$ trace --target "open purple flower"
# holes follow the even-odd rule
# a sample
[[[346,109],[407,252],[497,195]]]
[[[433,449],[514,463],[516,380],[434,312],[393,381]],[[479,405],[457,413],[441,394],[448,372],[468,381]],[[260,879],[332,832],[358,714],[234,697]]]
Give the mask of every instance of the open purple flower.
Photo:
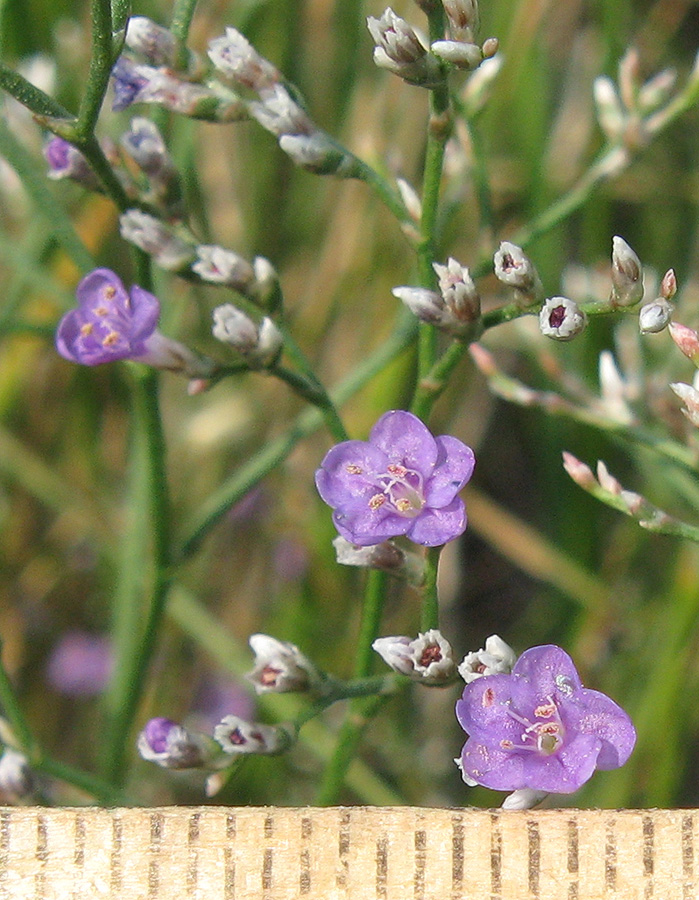
[[[56,336],[56,345],[60,354],[68,360],[91,366],[127,358],[136,359],[147,354],[147,342],[155,332],[160,313],[160,306],[156,297],[136,285],[127,293],[120,279],[111,270],[99,268],[89,273],[79,284],[76,293],[79,306],[66,314],[59,324]]]
[[[457,494],[471,477],[475,462],[473,451],[453,436],[434,437],[420,419],[408,411],[394,410],[384,414],[373,427],[368,442],[353,440],[340,443],[328,452],[316,474],[316,485],[322,499],[334,509],[333,518],[340,535],[355,545],[366,546],[380,543],[392,537],[404,535],[416,543],[428,546],[438,546],[457,537],[465,530],[467,522],[464,504]]]
[[[552,793],[572,793],[587,781],[596,769],[614,769],[625,763],[634,747],[636,734],[629,716],[605,694],[583,688],[572,660],[562,649],[553,644],[532,648],[521,655],[510,674],[498,674],[481,677],[468,684],[456,706],[457,718],[469,737],[463,748],[460,763],[465,779],[496,790],[513,791],[527,789]]]

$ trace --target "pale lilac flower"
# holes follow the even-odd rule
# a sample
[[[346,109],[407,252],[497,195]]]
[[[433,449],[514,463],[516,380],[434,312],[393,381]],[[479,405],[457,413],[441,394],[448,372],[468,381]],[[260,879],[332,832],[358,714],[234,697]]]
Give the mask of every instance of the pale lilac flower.
[[[457,670],[453,659],[451,645],[437,629],[418,634],[416,640],[405,636],[389,636],[376,639],[371,646],[393,670],[410,677],[414,680],[430,685],[443,684],[453,680]]]
[[[151,67],[137,64],[127,56],[119,56],[111,72],[114,95],[112,105],[113,111],[120,111],[126,108],[134,102],[139,102],[141,93],[148,86],[150,73],[156,71]]]
[[[305,111],[293,100],[285,87],[279,83],[260,92],[260,102],[252,102],[249,106],[250,112],[262,127],[278,137],[285,135],[304,135],[309,136],[317,132],[317,128]]]
[[[225,304],[214,309],[213,314],[214,323],[212,333],[215,338],[234,347],[247,361],[250,366],[255,368],[272,366],[279,357],[283,343],[283,338],[277,327],[269,317],[264,317],[258,326],[251,318],[231,304]]]
[[[240,754],[272,754],[281,752],[289,746],[291,741],[291,735],[283,726],[270,726],[258,723],[251,723],[237,716],[230,715],[223,718],[214,729],[214,738],[226,754],[234,756]]]
[[[466,528],[467,521],[464,503],[457,495],[471,477],[475,462],[473,450],[450,435],[434,437],[418,417],[407,411],[393,410],[383,415],[373,427],[368,441],[351,440],[340,443],[328,452],[316,474],[316,486],[323,500],[334,509],[333,519],[339,533],[353,544],[364,546],[380,543],[389,538],[404,535],[416,543],[428,546],[438,546],[459,536]]]
[[[587,781],[596,769],[614,769],[625,763],[634,747],[636,735],[629,716],[610,698],[599,692],[583,688],[572,660],[561,648],[553,645],[531,648],[519,658],[511,673],[485,676],[468,684],[456,706],[457,718],[469,737],[462,750],[461,759],[464,774],[480,785],[497,790],[510,791],[528,790],[570,794]]]
[[[508,675],[512,670],[517,658],[513,649],[497,635],[492,635],[486,639],[484,648],[467,654],[458,667],[459,674],[467,684],[486,675],[503,673]]]
[[[273,692],[278,693],[304,691],[310,687],[313,680],[317,678],[315,667],[295,645],[289,642],[279,640],[267,634],[254,634],[249,638],[249,643],[255,655],[255,664],[253,670],[245,676],[253,685],[258,694]]]
[[[128,21],[125,39],[125,45],[132,51],[147,59],[153,65],[171,65],[175,62],[177,46],[174,35],[167,29],[144,16],[131,16]]]
[[[159,129],[151,120],[143,117],[134,117],[131,121],[130,128],[121,137],[121,144],[125,150],[143,172],[150,178],[155,178],[162,181],[174,177],[175,173],[175,168]]]
[[[93,366],[124,359],[131,359],[157,368],[180,372],[191,377],[209,377],[213,371],[213,362],[197,356],[183,345],[162,335],[156,328],[160,313],[160,304],[156,297],[134,284],[128,294],[117,275],[109,269],[97,268],[83,278],[76,290],[78,307],[68,312],[60,321],[56,335],[56,349],[67,360],[89,366]]]
[[[564,297],[552,297],[545,300],[540,313],[539,320],[541,333],[546,336],[559,341],[567,341],[571,340],[585,329],[587,322],[587,316],[574,301]]]
[[[111,674],[113,663],[113,656],[109,638],[102,635],[95,635],[79,631],[72,631],[64,634],[53,649],[48,661],[46,671],[48,681],[55,690],[64,695],[85,697],[99,694],[105,689]]]
[[[271,87],[280,81],[280,73],[268,60],[261,56],[243,35],[233,27],[227,27],[225,35],[209,41],[208,55],[217,70],[226,76],[239,83],[258,92]]]
[[[156,217],[137,209],[129,209],[120,215],[120,233],[123,238],[152,256],[157,265],[166,270],[174,271],[183,269],[194,257],[194,248],[175,234]]]
[[[83,154],[66,140],[55,135],[47,143],[44,148],[44,154],[49,167],[48,177],[53,180],[68,178],[80,184],[89,189],[94,190],[99,188],[99,181]]]
[[[235,252],[216,245],[198,245],[196,249],[197,258],[191,269],[203,280],[211,283],[228,285],[245,293],[255,280],[255,273],[251,264],[241,256]]]
[[[137,749],[142,758],[155,763],[165,768],[180,769],[197,768],[207,765],[212,759],[213,742],[204,735],[192,732],[170,719],[163,717],[157,717],[148,721],[137,738]]]

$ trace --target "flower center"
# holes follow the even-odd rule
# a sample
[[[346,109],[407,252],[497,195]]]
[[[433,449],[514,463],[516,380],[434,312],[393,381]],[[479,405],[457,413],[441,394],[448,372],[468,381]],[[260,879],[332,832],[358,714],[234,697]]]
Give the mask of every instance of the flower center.
[[[552,698],[548,697],[547,702],[533,709],[533,721],[514,712],[509,706],[509,702],[505,704],[508,715],[524,727],[520,737],[521,744],[517,744],[506,738],[500,742],[500,747],[507,751],[519,751],[523,750],[535,752],[542,756],[549,756],[557,752],[564,745],[565,730],[559,715],[558,708]]]
[[[399,464],[390,464],[386,467],[386,471],[378,476],[378,483],[381,488],[381,493],[375,495],[370,499],[369,504],[372,508],[377,508],[388,501],[396,512],[404,517],[413,518],[419,514],[424,507],[425,501],[423,490],[423,478],[419,472]]]

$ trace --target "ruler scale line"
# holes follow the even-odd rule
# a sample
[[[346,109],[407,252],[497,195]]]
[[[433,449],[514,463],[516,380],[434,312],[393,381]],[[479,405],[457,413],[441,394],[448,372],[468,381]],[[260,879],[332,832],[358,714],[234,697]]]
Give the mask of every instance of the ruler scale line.
[[[492,900],[501,900],[502,874],[502,835],[500,829],[499,814],[491,814],[490,818],[491,830],[490,855],[490,870],[491,892]]]
[[[464,865],[464,830],[463,819],[461,815],[456,815],[452,817],[452,900],[461,900],[463,893]]]

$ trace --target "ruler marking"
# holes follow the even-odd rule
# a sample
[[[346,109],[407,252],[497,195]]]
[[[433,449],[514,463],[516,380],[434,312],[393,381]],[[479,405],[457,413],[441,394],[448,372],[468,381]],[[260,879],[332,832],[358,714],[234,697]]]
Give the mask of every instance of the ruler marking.
[[[382,834],[378,839],[376,843],[376,894],[377,900],[386,900],[387,896],[388,856],[388,838],[386,834]]]
[[[301,894],[310,894],[311,886],[310,852],[308,846],[303,846],[300,852],[299,863],[300,870],[299,879],[299,889]],[[306,815],[301,821],[301,838],[302,844],[307,844],[312,836],[312,819]]]
[[[148,896],[149,900],[157,900],[160,883],[160,861],[159,857],[161,849],[163,826],[163,816],[159,813],[153,813],[150,817],[150,839],[148,851],[149,853],[148,876]]]
[[[272,895],[273,873],[273,848],[268,848],[264,850],[263,857],[262,873],[261,874],[262,894],[263,900],[271,900]]]
[[[123,882],[123,873],[121,853],[122,849],[122,837],[123,831],[121,818],[119,814],[115,814],[112,823],[112,843],[110,855],[110,890],[112,895],[116,896],[121,893]]]
[[[568,887],[568,900],[578,900],[579,892],[579,882],[578,878],[579,870],[579,830],[577,821],[574,819],[569,819],[567,823],[567,868],[568,872],[571,877]]]
[[[643,862],[644,876],[649,877],[653,875],[654,871],[654,824],[652,819],[648,816],[644,816],[643,821]]]
[[[615,819],[609,819],[606,824],[605,853],[605,884],[608,890],[612,891],[616,890],[617,874],[617,853],[615,823]]]
[[[345,811],[340,818],[340,824],[338,842],[339,868],[336,878],[337,887],[346,887],[348,879],[349,860],[348,858],[350,847],[350,811]]]
[[[527,823],[528,855],[528,884],[530,893],[535,897],[539,897],[540,870],[541,864],[541,843],[539,825],[538,821],[530,819]]]
[[[264,825],[264,838],[268,840],[272,839],[273,835],[274,827],[274,821],[272,816],[265,816]]]
[[[35,896],[36,900],[40,900],[46,896],[46,865],[48,858],[48,840],[47,821],[45,815],[39,815],[37,818],[37,842],[35,856],[40,865],[39,871],[35,874]]]
[[[200,834],[200,823],[201,813],[196,812],[191,814],[188,820],[188,832],[187,836],[188,854],[188,863],[186,875],[187,890],[188,896],[194,896],[198,882],[198,871],[199,853],[198,846]]]
[[[414,832],[415,861],[414,876],[414,892],[415,900],[424,900],[425,892],[425,876],[426,858],[427,836],[424,830]]]
[[[683,887],[683,900],[691,900],[694,895],[694,852],[693,829],[694,825],[693,816],[689,815],[683,817],[681,825],[682,865],[684,882]]]
[[[11,829],[11,813],[7,811],[3,811],[0,815],[0,894],[4,900],[9,900],[9,894],[6,884],[8,869]]]
[[[74,823],[74,865],[78,868],[84,867],[85,855],[86,825],[83,815],[77,813]]]
[[[499,816],[493,813],[490,817],[491,828],[490,857],[491,891],[492,900],[500,900],[502,880],[502,835],[499,826]]]
[[[455,814],[452,818],[452,894],[453,900],[458,900],[462,897],[463,887],[464,861],[464,829],[462,816]]]
[[[235,900],[235,876],[236,872],[234,854],[232,846],[236,839],[236,816],[232,813],[226,814],[226,845],[224,849],[224,900]]]

